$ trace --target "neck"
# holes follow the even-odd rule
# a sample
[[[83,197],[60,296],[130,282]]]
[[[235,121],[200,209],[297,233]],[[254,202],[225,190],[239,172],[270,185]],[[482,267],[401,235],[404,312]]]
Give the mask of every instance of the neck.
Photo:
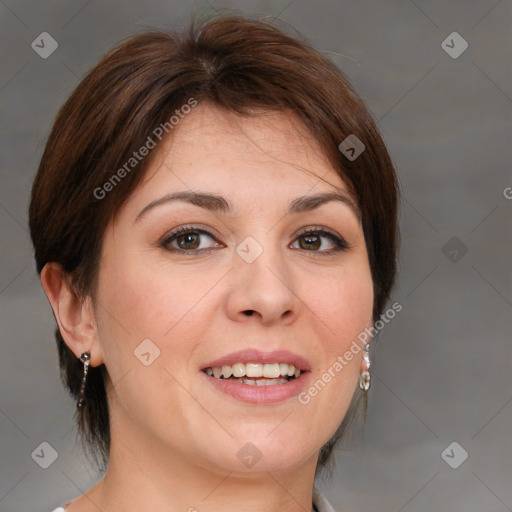
[[[312,494],[316,464],[316,457],[297,467],[284,471],[267,471],[244,473],[221,468],[207,467],[200,461],[193,461],[189,457],[152,445],[152,441],[142,443],[140,437],[118,432],[112,438],[109,465],[105,475],[88,493],[86,499],[95,506],[90,510],[102,509],[111,512],[133,512],[143,510],[155,512],[227,512],[243,510],[247,512],[312,512]],[[69,512],[74,512],[74,508],[69,507]],[[75,510],[89,510],[84,507]]]

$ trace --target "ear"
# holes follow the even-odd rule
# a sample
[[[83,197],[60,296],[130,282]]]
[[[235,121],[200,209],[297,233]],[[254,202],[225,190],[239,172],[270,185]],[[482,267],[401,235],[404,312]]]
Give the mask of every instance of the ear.
[[[87,351],[91,353],[91,366],[97,366],[103,363],[103,356],[99,342],[96,322],[91,297],[87,297],[84,301],[80,301],[71,290],[71,277],[64,272],[61,263],[51,262],[45,265],[41,273],[41,283],[50,303],[61,334],[66,344],[78,359],[82,353]]]

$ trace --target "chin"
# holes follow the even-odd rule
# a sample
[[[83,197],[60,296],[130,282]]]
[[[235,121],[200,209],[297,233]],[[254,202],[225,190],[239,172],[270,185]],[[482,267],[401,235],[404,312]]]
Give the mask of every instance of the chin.
[[[230,439],[226,444],[212,442],[207,457],[213,465],[222,468],[222,470],[237,473],[281,472],[295,469],[307,463],[312,457],[316,458],[321,447],[321,443],[311,444],[311,436],[305,435],[285,435],[279,436],[275,433],[269,435],[269,430],[265,428],[265,432],[260,435],[255,435]],[[217,448],[216,452],[211,451],[213,447]],[[222,447],[219,452],[218,447]]]

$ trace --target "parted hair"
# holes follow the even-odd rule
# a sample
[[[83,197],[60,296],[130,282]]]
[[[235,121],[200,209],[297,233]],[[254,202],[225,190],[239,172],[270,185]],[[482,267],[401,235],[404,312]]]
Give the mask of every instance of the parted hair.
[[[107,225],[141,181],[156,152],[152,151],[102,198],[94,193],[143,146],[156,128],[169,121],[174,112],[193,98],[198,103],[207,101],[242,116],[250,116],[259,111],[292,112],[297,116],[347,186],[360,211],[374,289],[373,317],[375,322],[383,312],[395,282],[398,244],[397,216],[399,189],[395,170],[382,137],[367,107],[342,72],[328,59],[312,47],[299,34],[290,35],[270,22],[231,15],[192,21],[185,30],[173,32],[151,31],[130,37],[106,54],[81,81],[59,111],[48,139],[33,183],[29,208],[29,224],[38,275],[47,262],[59,262],[70,279],[73,293],[80,300],[95,297],[103,236]],[[106,367],[89,367],[84,406],[76,411],[78,431],[86,449],[103,469],[107,465],[110,446],[110,425],[105,383]],[[66,344],[57,326],[55,333],[62,380],[72,396],[78,400],[83,365]],[[360,411],[361,396],[366,410],[366,394],[357,389],[349,409],[336,433],[320,451],[317,470],[326,466],[334,446]],[[364,150],[356,159],[350,159],[338,147],[351,134],[364,143]]]

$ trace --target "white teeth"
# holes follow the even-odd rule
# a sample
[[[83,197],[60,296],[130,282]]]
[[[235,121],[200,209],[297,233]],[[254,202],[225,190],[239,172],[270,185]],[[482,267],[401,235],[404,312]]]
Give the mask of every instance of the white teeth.
[[[259,386],[273,384],[284,383],[288,381],[285,377],[293,377],[297,378],[301,375],[301,371],[292,364],[282,363],[268,363],[262,364],[247,362],[249,363],[236,363],[232,365],[224,365],[221,367],[206,368],[205,371],[208,375],[216,378],[235,379],[246,384]],[[259,380],[251,380],[262,377],[264,378]],[[246,380],[242,377],[248,377]]]
[[[284,384],[288,382],[287,379],[263,379],[256,381],[256,385],[261,386],[269,385]]]
[[[263,368],[261,364],[250,363],[246,363],[246,376],[249,377],[262,377],[263,375]]]
[[[270,385],[285,384],[288,382],[287,379],[282,378],[280,379],[260,379],[256,380],[245,378],[241,379],[235,379],[238,381],[244,384],[255,386],[263,386]]]
[[[229,378],[232,374],[233,373],[232,370],[231,366],[227,365],[223,365],[225,366],[222,366],[222,374],[225,379]]]
[[[233,374],[236,377],[244,377],[245,375],[245,364],[241,363],[237,363],[232,366]]]
[[[264,363],[262,372],[264,377],[272,379],[278,378],[281,374],[280,369],[280,365],[276,363],[274,364],[265,364]]]

